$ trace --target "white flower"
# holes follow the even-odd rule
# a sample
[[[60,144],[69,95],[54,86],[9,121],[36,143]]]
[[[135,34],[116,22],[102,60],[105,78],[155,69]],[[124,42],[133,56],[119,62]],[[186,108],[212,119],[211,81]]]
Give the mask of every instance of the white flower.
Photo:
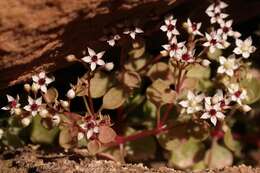
[[[170,38],[171,40],[172,36],[177,35],[179,35],[179,33],[177,29],[176,28],[176,24],[177,20],[172,18],[174,17],[172,15],[168,17],[164,20],[165,24],[166,25],[162,25],[160,28],[163,32],[167,32],[167,36],[169,40]]]
[[[208,47],[209,47],[209,49],[210,53],[214,53],[217,48],[220,49],[224,49],[224,47],[221,42],[221,36],[214,31],[209,34],[207,33],[205,34],[207,41],[208,42],[203,43],[203,46]]]
[[[227,20],[229,21],[224,22],[226,21],[221,22],[220,25],[220,27],[222,28],[218,29],[218,33],[220,33],[225,40],[226,40],[228,36],[237,38],[241,36],[242,35],[238,32],[233,31],[232,26],[233,20]]]
[[[46,76],[45,72],[42,72],[37,75],[32,76],[33,82],[34,82],[39,85],[40,88],[42,92],[46,93],[47,91],[47,86],[54,81],[54,78],[50,78]]]
[[[177,56],[177,55],[180,50],[184,45],[185,42],[181,42],[179,43],[178,44],[177,39],[175,35],[169,42],[169,44],[163,45],[162,46],[164,49],[168,51],[170,57],[174,57]]]
[[[195,54],[195,50],[190,51],[184,46],[181,51],[177,54],[176,58],[178,59],[176,60],[179,60],[183,62],[191,63],[195,61],[194,54]]]
[[[196,95],[190,91],[188,91],[187,96],[187,100],[184,100],[178,103],[184,108],[183,110],[189,114],[192,114],[202,110],[203,108],[201,104],[201,103],[204,98],[204,94]]]
[[[9,110],[11,115],[15,114],[16,110],[19,109],[21,105],[20,106],[19,100],[19,96],[18,94],[16,98],[15,98],[9,95],[6,95],[8,101],[8,105],[4,107],[0,108],[3,110]]]
[[[257,47],[252,46],[252,39],[253,38],[249,37],[247,39],[243,41],[239,39],[236,40],[236,46],[237,46],[234,50],[233,52],[238,55],[242,55],[243,57],[247,59],[250,55],[251,53],[255,52],[256,48]]]
[[[228,86],[228,90],[230,95],[231,100],[236,102],[241,105],[242,105],[242,100],[245,100],[247,97],[247,91],[245,89],[241,88],[240,88],[239,84],[235,83],[233,83]]]
[[[72,88],[66,93],[68,94],[66,94],[69,99],[74,99],[76,95],[76,94],[73,88]]]
[[[225,57],[221,56],[219,57],[219,61],[221,65],[218,67],[217,72],[221,74],[223,74],[223,73],[227,74],[227,75],[232,77],[234,75],[234,71],[239,68],[239,65],[236,60],[234,55],[231,55],[230,57],[226,59]]]
[[[195,35],[198,35],[203,36],[203,35],[199,30],[201,27],[201,23],[191,22],[191,21],[188,17],[187,22],[187,27],[188,33]]]
[[[143,30],[139,28],[136,27],[134,30],[128,30],[123,32],[124,34],[131,35],[129,36],[133,39],[135,39],[137,33],[138,34],[143,33]]]
[[[216,2],[212,4],[208,7],[206,11],[214,11],[212,10],[216,9],[220,10],[225,8],[229,5],[222,1],[216,1]]]
[[[223,109],[228,109],[229,107],[230,100],[228,98],[224,97],[223,91],[220,89],[219,88],[214,96],[213,95],[211,102],[212,100],[212,104],[219,104],[220,108]]]
[[[88,48],[88,50],[89,56],[86,56],[82,58],[83,61],[90,64],[90,68],[92,72],[93,71],[95,70],[97,65],[103,66],[104,64],[105,66],[105,62],[101,59],[103,56],[105,52],[106,51],[104,51],[97,53],[93,50],[90,48]]]
[[[0,131],[0,139],[2,139],[4,132],[1,128]]]
[[[217,123],[217,119],[224,119],[225,117],[225,115],[221,112],[222,110],[219,103],[215,104],[212,104],[211,99],[211,97],[206,97],[205,100],[205,108],[206,112],[204,112],[200,118],[203,119],[210,119],[210,120],[215,127]]]
[[[42,97],[35,99],[36,100],[32,99],[29,95],[28,100],[29,104],[23,108],[27,111],[32,113],[30,114],[33,116],[34,116],[38,113],[39,113],[41,107],[42,101]]]
[[[228,14],[222,13],[221,11],[224,7],[225,9],[227,5],[224,3],[222,2],[218,4],[213,4],[208,7],[206,11],[206,14],[210,17],[211,17],[210,21],[212,24],[218,22],[216,23],[221,23],[225,20],[224,19],[228,17]],[[223,5],[220,5],[221,4]]]
[[[121,37],[119,35],[116,35],[112,36],[113,37],[109,40],[107,40],[107,42],[109,45],[113,47],[115,45],[116,41],[120,39]]]

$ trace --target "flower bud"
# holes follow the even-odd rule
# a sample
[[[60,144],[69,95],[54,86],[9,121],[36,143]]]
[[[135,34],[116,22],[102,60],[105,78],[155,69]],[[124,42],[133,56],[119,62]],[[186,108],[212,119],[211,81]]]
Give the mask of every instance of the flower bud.
[[[18,108],[14,109],[15,116],[16,115],[20,115],[22,111],[21,110],[20,108]]]
[[[59,115],[56,115],[52,117],[52,122],[54,126],[56,126],[60,123],[60,119],[61,120]]]
[[[44,109],[42,109],[39,113],[39,114],[42,118],[46,118],[49,113],[48,110]]]
[[[204,67],[208,67],[209,66],[211,62],[209,60],[205,59],[203,61],[202,59],[202,64]]]
[[[40,86],[38,84],[34,83],[33,82],[31,89],[34,93],[37,93],[40,88]]]
[[[75,91],[72,89],[70,89],[67,93],[67,97],[70,99],[74,99],[76,95]]]
[[[75,55],[69,54],[71,55],[66,56],[66,60],[69,62],[77,61],[77,59]]]
[[[27,127],[31,122],[31,117],[26,117],[22,119],[21,122],[24,127]]]
[[[0,131],[0,139],[2,139],[4,132],[1,128]]]
[[[107,63],[105,64],[105,68],[107,71],[111,71],[114,67],[114,63],[112,62]]]
[[[68,108],[69,107],[69,103],[70,102],[66,101],[61,100],[60,102],[62,107],[64,108]]]
[[[166,50],[162,50],[161,52],[160,50],[160,54],[164,57],[168,56],[169,54]]]
[[[29,84],[25,84],[24,86],[24,90],[29,93],[31,89],[31,86]]]
[[[248,112],[251,111],[252,108],[251,107],[247,105],[243,105],[242,108],[242,109],[244,112]]]
[[[80,132],[79,132],[77,136],[78,141],[84,138],[84,133]]]

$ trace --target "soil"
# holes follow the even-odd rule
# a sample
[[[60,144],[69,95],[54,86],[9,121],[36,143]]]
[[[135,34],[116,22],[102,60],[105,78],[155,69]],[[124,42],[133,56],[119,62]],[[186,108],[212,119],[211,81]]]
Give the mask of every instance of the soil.
[[[90,172],[101,173],[107,173],[112,172],[119,173],[117,172],[126,173],[135,172],[140,173],[144,172],[155,173],[184,173],[184,171],[176,170],[169,168],[165,167],[153,168],[149,168],[141,164],[123,164],[112,161],[104,160],[96,160],[93,158],[73,153],[48,153],[42,150],[35,150],[24,148],[20,149],[6,151],[1,154],[0,159],[0,172],[3,173],[86,173]],[[260,168],[253,168],[249,166],[241,165],[240,166],[228,167],[222,169],[214,170],[208,170],[198,171],[198,173],[260,173]]]

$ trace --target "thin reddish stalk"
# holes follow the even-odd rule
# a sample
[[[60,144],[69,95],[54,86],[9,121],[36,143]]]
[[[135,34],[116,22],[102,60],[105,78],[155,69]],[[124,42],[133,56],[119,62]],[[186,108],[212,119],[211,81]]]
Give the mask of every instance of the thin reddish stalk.
[[[165,123],[165,122],[168,118],[170,112],[173,107],[173,104],[169,104],[165,113],[164,114],[161,122],[164,123]]]
[[[170,128],[166,128],[167,127],[163,128],[157,128],[150,130],[145,130],[141,132],[128,136],[124,137],[125,136],[117,136],[115,140],[115,142],[118,146],[118,144],[122,144],[127,142],[136,140],[142,138],[154,135],[156,135],[168,130]]]

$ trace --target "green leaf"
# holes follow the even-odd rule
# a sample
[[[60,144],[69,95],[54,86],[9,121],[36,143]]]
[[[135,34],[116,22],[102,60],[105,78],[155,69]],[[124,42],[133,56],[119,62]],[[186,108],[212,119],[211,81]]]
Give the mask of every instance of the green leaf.
[[[107,75],[103,72],[99,71],[95,73],[93,78],[90,81],[90,89],[91,97],[94,98],[98,98],[104,96],[107,91],[109,87],[109,85],[111,81],[109,79],[108,75]]]
[[[73,137],[72,136],[69,130],[70,129],[64,128],[62,129],[61,130],[59,136],[59,145],[64,148],[67,149],[71,148],[72,146]]]
[[[260,94],[259,90],[260,86],[260,81],[255,78],[251,78],[253,79],[245,79],[241,81],[241,86],[246,89],[248,98],[246,101],[246,104],[251,104],[257,102],[260,98]]]
[[[103,103],[102,108],[107,109],[115,109],[121,106],[126,100],[126,95],[123,89],[124,88],[118,87],[114,87],[112,88],[104,95],[103,99]]]
[[[152,85],[147,88],[146,93],[148,100],[155,104],[155,105],[160,106],[161,106],[168,103],[175,103],[177,94],[176,93],[175,91],[170,88],[170,84],[172,84],[168,81],[165,81],[161,79],[158,79],[152,83]]]
[[[47,144],[49,145],[54,143],[55,139],[56,139],[59,132],[59,129],[57,127],[50,130],[47,129],[42,126],[41,121],[41,117],[37,115],[33,118],[32,127],[31,136],[30,138],[33,143],[42,144]]]
[[[144,67],[147,62],[147,57],[140,57],[142,58],[135,59],[128,62],[124,65],[125,69],[132,71],[137,71],[143,67]]]
[[[167,63],[163,62],[158,62],[160,63],[157,63],[153,65],[152,66],[147,73],[147,76],[151,78],[150,79],[154,81],[160,78],[161,79],[168,79],[169,75],[170,77],[169,72],[169,68]]]
[[[239,155],[241,148],[241,146],[239,142],[234,140],[234,138],[233,137],[230,129],[228,129],[225,133],[224,138],[224,142],[227,147],[232,151]]]
[[[144,41],[141,41],[133,43],[133,49],[128,53],[130,57],[136,59],[142,57],[142,56],[145,52],[145,43]]]
[[[196,157],[203,148],[203,144],[192,138],[189,138],[189,139],[185,141],[177,139],[175,139],[171,141],[166,144],[166,148],[171,152],[171,156],[169,162],[174,166],[181,169],[185,169],[190,167],[194,165],[196,162]]]
[[[211,168],[222,168],[227,166],[231,166],[233,162],[233,156],[231,152],[227,149],[225,147],[221,146],[216,142],[215,142],[212,147],[212,148],[207,151],[204,160],[206,164],[207,162],[208,167]]]
[[[194,65],[192,65],[188,70],[187,77],[191,78],[204,79],[209,79],[210,75],[210,68],[204,67],[198,64]]]

